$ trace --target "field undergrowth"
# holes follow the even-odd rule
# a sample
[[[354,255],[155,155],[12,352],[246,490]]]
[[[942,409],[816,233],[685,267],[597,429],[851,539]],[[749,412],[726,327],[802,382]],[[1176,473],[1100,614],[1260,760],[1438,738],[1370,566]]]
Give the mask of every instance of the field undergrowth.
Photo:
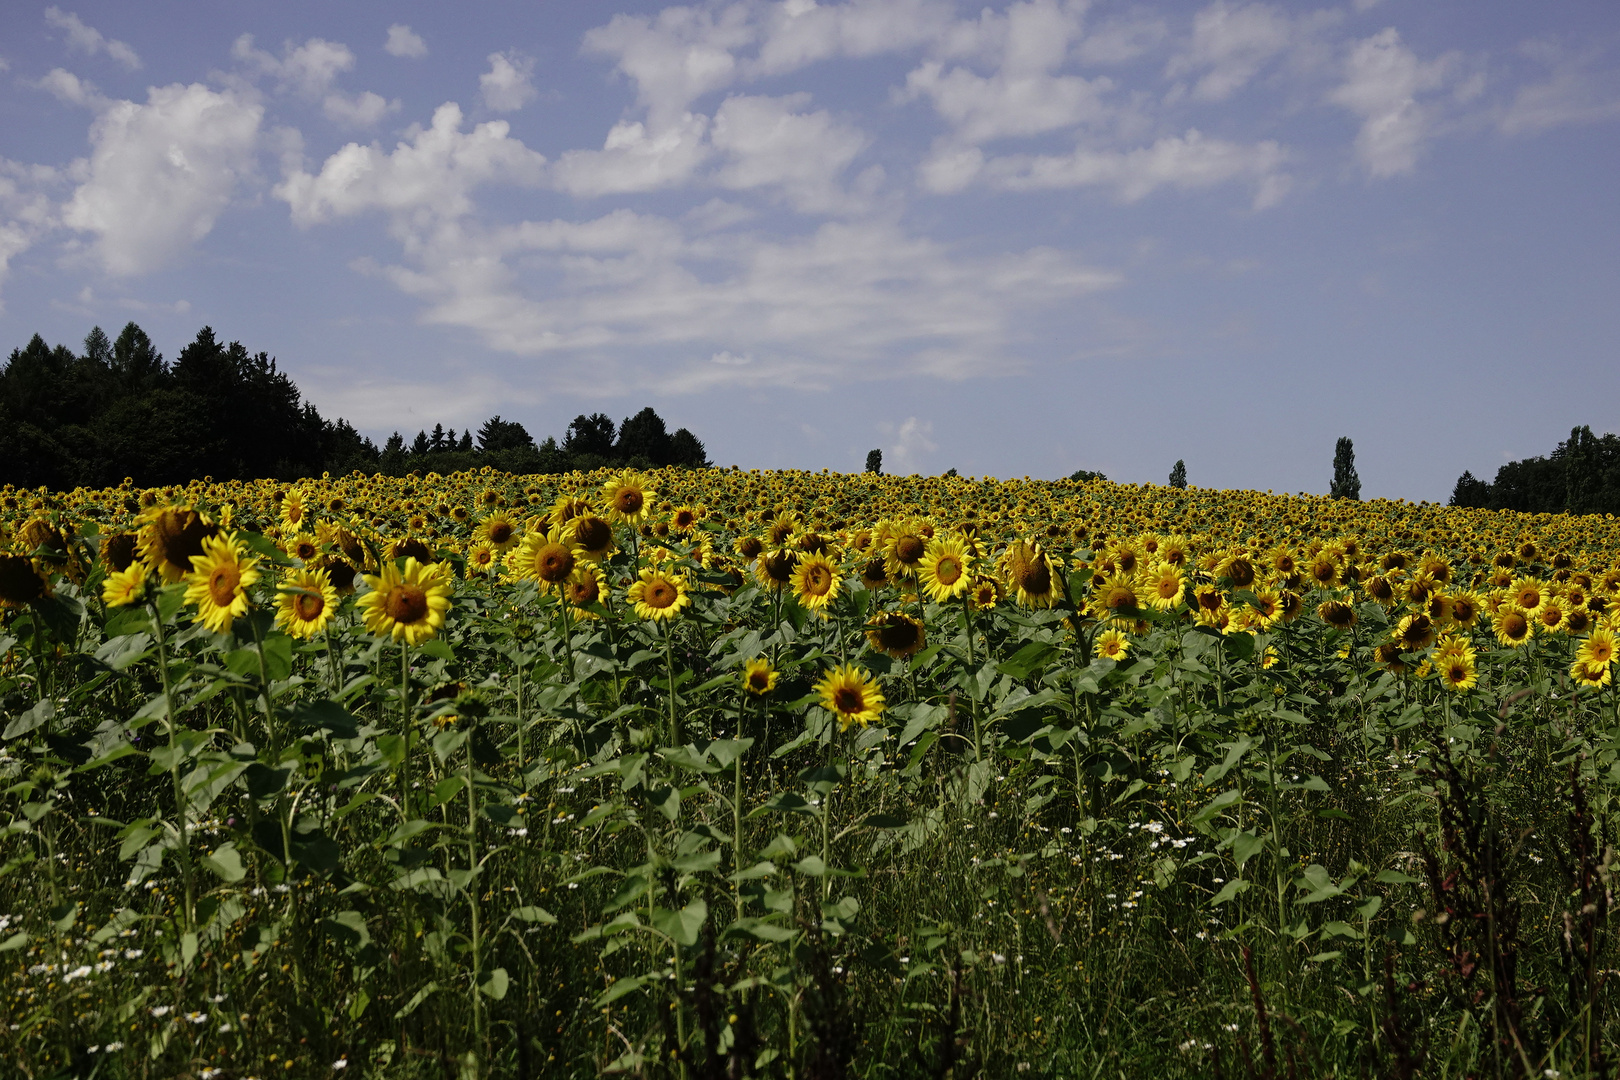
[[[1613,1077],[1620,1057],[1612,896],[1620,724],[1612,673],[1620,615],[1620,527],[1611,519],[1089,483],[674,470],[547,476],[480,473],[0,494],[0,995],[0,1062],[26,1078],[514,1077],[628,1075],[655,1077]]]

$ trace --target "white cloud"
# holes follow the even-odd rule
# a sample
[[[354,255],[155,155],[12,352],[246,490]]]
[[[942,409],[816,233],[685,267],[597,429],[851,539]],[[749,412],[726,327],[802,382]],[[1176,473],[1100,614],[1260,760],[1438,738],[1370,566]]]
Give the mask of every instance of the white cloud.
[[[1105,19],[1091,27],[1076,49],[1076,56],[1083,63],[1093,65],[1121,64],[1126,63],[1152,50],[1167,36],[1167,26],[1162,18],[1144,13],[1134,13],[1130,16]]]
[[[139,69],[142,65],[139,57],[133,48],[124,42],[104,37],[99,31],[87,25],[74,13],[64,12],[59,8],[52,6],[46,9],[44,15],[48,24],[66,32],[68,48],[81,50],[93,56],[103,52],[130,70]]]
[[[56,223],[56,207],[46,190],[60,177],[56,170],[43,166],[27,166],[0,157],[0,285],[5,281],[11,260],[25,252]],[[4,310],[3,300],[0,300],[0,313]]]
[[[537,95],[532,82],[535,60],[515,51],[489,54],[490,70],[480,76],[480,90],[485,107],[495,111],[516,111]]]
[[[401,24],[393,24],[388,29],[384,49],[391,55],[402,58],[420,58],[427,55],[428,50],[424,40],[407,25]]]
[[[808,103],[810,95],[802,93],[783,97],[736,96],[728,98],[717,111],[710,133],[711,144],[729,158],[715,176],[721,186],[738,190],[772,187],[780,189],[791,206],[806,212],[828,212],[846,205],[847,199],[837,181],[868,141],[863,133],[834,119],[827,111],[805,113],[793,111]]]
[[[705,140],[709,118],[689,112],[656,130],[638,121],[620,121],[609,131],[602,150],[569,150],[560,155],[554,167],[554,183],[559,190],[582,197],[650,191],[687,182],[712,152]]]
[[[1455,71],[1458,57],[1451,53],[1425,63],[1403,45],[1395,28],[1388,28],[1353,45],[1345,66],[1345,82],[1330,93],[1329,100],[1363,118],[1355,143],[1356,155],[1369,175],[1378,179],[1413,170],[1433,122],[1432,109],[1418,100],[1421,94],[1441,88]]]
[[[439,106],[428,129],[415,124],[389,154],[374,143],[366,147],[351,142],[329,157],[313,176],[301,168],[290,168],[273,194],[288,203],[295,223],[302,227],[336,218],[377,210],[398,214],[422,214],[432,218],[457,216],[472,211],[471,192],[480,185],[496,182],[535,186],[544,178],[545,158],[509,136],[510,126],[504,120],[478,124],[470,133],[461,133],[462,113],[454,103]]]
[[[1218,0],[1194,16],[1192,38],[1187,50],[1172,59],[1166,70],[1167,77],[1178,78],[1199,71],[1205,72],[1193,88],[1193,97],[1203,100],[1219,101],[1229,97],[1256,76],[1266,62],[1289,48],[1294,36],[1293,22],[1286,13],[1268,4],[1234,5]]]
[[[85,178],[61,212],[66,226],[95,235],[95,252],[106,271],[121,275],[142,273],[170,262],[209,233],[216,219],[229,203],[239,182],[252,172],[263,107],[230,91],[216,92],[199,84],[152,87],[145,105],[127,101],[110,102],[89,129],[92,151]]]
[[[339,93],[328,94],[322,101],[323,114],[336,125],[360,128],[373,126],[386,116],[400,109],[402,103],[397,99],[390,101],[373,92],[367,91],[353,95],[346,95]]]
[[[1575,124],[1596,123],[1620,117],[1620,79],[1611,67],[1598,65],[1599,54],[1595,50],[1573,56],[1554,42],[1532,41],[1520,50],[1550,68],[1549,77],[1544,81],[1522,86],[1499,120],[1499,128],[1504,134],[1515,135]]]
[[[931,421],[922,420],[912,415],[898,425],[885,421],[878,425],[879,432],[892,441],[886,448],[884,463],[886,471],[895,474],[910,474],[919,471],[924,456],[937,450],[939,446],[932,440],[933,426]]]
[[[93,84],[61,68],[54,68],[34,84],[66,104],[99,110],[109,102]]]
[[[966,257],[937,242],[907,234],[891,222],[827,223],[805,238],[773,238],[751,233],[687,236],[675,221],[621,209],[590,222],[548,221],[482,229],[465,220],[412,233],[404,242],[410,265],[368,268],[424,302],[423,322],[469,329],[494,349],[532,357],[563,353],[590,357],[590,363],[548,370],[551,389],[606,394],[632,385],[684,393],[716,385],[828,385],[835,380],[921,372],[950,379],[982,375],[993,366],[1007,367],[1030,313],[1117,284],[1118,276],[1084,266],[1066,254],[1042,248],[996,256]],[[689,357],[683,366],[644,368],[622,358],[639,355]]]
[[[401,107],[398,99],[390,101],[371,91],[348,94],[336,88],[336,81],[341,74],[355,68],[356,56],[346,45],[314,37],[299,45],[285,42],[281,58],[254,46],[252,34],[243,34],[233,43],[232,54],[253,76],[273,78],[281,92],[291,93],[309,102],[319,102],[327,119],[338,126],[360,128],[372,126]]]
[[[746,65],[746,73],[752,77],[783,74],[834,57],[858,58],[921,47],[938,40],[942,29],[951,25],[955,14],[952,5],[938,0],[854,0],[848,3],[823,5],[790,1],[770,6],[759,32],[760,44],[757,57]]]
[[[1068,155],[1019,155],[990,159],[982,169],[991,185],[1010,192],[1089,186],[1111,187],[1122,202],[1136,202],[1161,187],[1196,189],[1236,180],[1250,180],[1256,184],[1256,208],[1272,205],[1287,191],[1288,181],[1278,172],[1287,155],[1275,141],[1244,144],[1206,137],[1192,128],[1183,136],[1162,138],[1147,146],[1125,151],[1090,149],[1083,146]]]
[[[614,58],[616,68],[635,82],[639,103],[649,111],[650,126],[663,131],[677,124],[690,103],[702,95],[729,86],[737,76],[739,64],[732,50],[746,47],[757,39],[759,29],[750,21],[750,5],[732,4],[719,8],[668,7],[654,16],[615,15],[607,25],[589,30],[584,37],[584,50]]]

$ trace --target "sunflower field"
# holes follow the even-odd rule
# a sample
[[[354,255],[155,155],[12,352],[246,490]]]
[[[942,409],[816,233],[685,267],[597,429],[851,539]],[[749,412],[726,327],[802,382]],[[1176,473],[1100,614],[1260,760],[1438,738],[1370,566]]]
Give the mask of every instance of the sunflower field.
[[[69,491],[0,489],[0,1053],[6,1074],[30,1077],[657,1077],[1613,1077],[1620,1068],[1614,887],[1620,724],[1613,670],[1620,623],[1620,527],[1613,519],[1148,486],[703,469],[531,476],[483,472]]]

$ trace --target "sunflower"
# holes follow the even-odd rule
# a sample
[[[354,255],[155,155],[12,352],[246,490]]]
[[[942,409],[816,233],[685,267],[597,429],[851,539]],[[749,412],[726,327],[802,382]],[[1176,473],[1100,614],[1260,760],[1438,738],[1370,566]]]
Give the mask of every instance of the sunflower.
[[[415,645],[436,635],[445,624],[445,613],[450,605],[451,584],[441,564],[420,562],[413,557],[405,557],[402,567],[398,562],[385,563],[379,575],[365,575],[364,580],[371,590],[358,600],[367,629],[377,636],[390,636],[409,645]]]
[[[672,511],[669,523],[671,529],[680,533],[686,533],[695,528],[700,518],[700,511],[688,506],[679,506]]]
[[[1338,587],[1342,581],[1342,567],[1339,561],[1324,552],[1317,555],[1311,562],[1306,571],[1306,576],[1315,587],[1329,589]]]
[[[1358,620],[1357,614],[1350,604],[1335,600],[1329,600],[1320,604],[1317,609],[1318,616],[1326,623],[1335,629],[1346,630],[1355,626]]]
[[[505,553],[517,546],[521,540],[518,524],[505,512],[497,511],[485,516],[474,529],[472,535],[474,541],[488,543],[498,552]]]
[[[579,550],[564,540],[560,529],[554,529],[549,533],[531,532],[525,535],[520,544],[511,551],[506,560],[507,569],[517,580],[535,580],[543,591],[552,591],[568,579],[583,556]]]
[[[1253,624],[1263,629],[1269,628],[1281,618],[1284,611],[1280,596],[1277,591],[1269,588],[1262,588],[1252,592],[1248,610],[1252,612]]]
[[[103,582],[102,596],[104,603],[111,607],[119,607],[128,606],[139,602],[145,598],[147,590],[147,580],[151,570],[142,562],[137,561],[122,570],[116,571],[108,575]]]
[[[49,579],[34,559],[22,555],[2,554],[0,558],[0,607],[21,608],[50,594],[51,590]]]
[[[590,606],[600,602],[602,579],[597,565],[586,561],[579,563],[562,587],[564,597],[573,609],[573,615],[577,618],[597,619],[597,615],[589,610]]]
[[[279,518],[283,529],[295,534],[305,530],[308,522],[308,509],[303,494],[296,488],[291,488],[281,502]]]
[[[937,603],[944,603],[965,593],[971,586],[968,555],[965,546],[960,540],[952,538],[938,538],[930,543],[918,565],[918,576],[922,589]]]
[[[969,593],[969,601],[976,610],[993,610],[1005,595],[1004,585],[992,574],[979,574],[974,577]]]
[[[741,680],[743,688],[751,696],[763,696],[773,691],[777,684],[780,675],[767,657],[759,657],[746,662]]]
[[[821,704],[838,718],[841,730],[847,731],[851,726],[857,724],[864,728],[879,718],[885,707],[885,701],[877,681],[864,669],[848,664],[832,668],[815,687],[821,698]]]
[[[466,568],[469,575],[476,574],[481,576],[491,574],[498,568],[499,562],[498,553],[494,547],[487,542],[479,542],[468,549],[466,556]]]
[[[650,504],[657,499],[657,492],[651,488],[647,480],[632,470],[627,470],[604,482],[603,493],[611,519],[617,522],[634,525],[647,517],[650,511]]]
[[[1609,685],[1612,680],[1612,669],[1610,665],[1599,665],[1578,658],[1571,664],[1570,675],[1580,685],[1596,689]]]
[[[867,621],[866,640],[873,650],[895,658],[907,658],[914,655],[924,647],[926,640],[924,623],[899,611],[878,613]]]
[[[1057,602],[1062,585],[1057,566],[1052,557],[1036,542],[1018,538],[1001,555],[1001,566],[1010,589],[1022,605],[1033,608],[1050,608]]]
[[[203,551],[192,559],[192,572],[184,579],[187,585],[184,600],[198,606],[196,620],[216,633],[223,634],[230,630],[234,618],[248,612],[252,602],[247,590],[261,578],[256,558],[247,556],[247,547],[234,532],[206,538],[202,542]]]
[[[765,549],[763,541],[753,535],[743,535],[736,538],[733,544],[733,551],[744,560],[745,564],[751,563],[761,555]]]
[[[1434,653],[1433,668],[1438,672],[1442,685],[1447,689],[1455,692],[1470,689],[1478,683],[1475,664],[1476,654],[1471,645],[1459,638],[1452,638]]]
[[[755,565],[756,577],[761,585],[773,591],[779,591],[786,587],[792,580],[796,563],[794,555],[786,551],[779,551],[762,556]]]
[[[192,570],[191,558],[203,552],[203,541],[218,534],[218,528],[195,510],[185,506],[173,506],[149,511],[138,534],[139,549],[144,560],[159,573],[165,583],[172,584],[184,579]]]
[[[1186,588],[1185,579],[1179,567],[1168,563],[1160,563],[1144,571],[1141,577],[1141,596],[1153,607],[1159,610],[1172,610],[1182,601]]]
[[[889,583],[886,567],[886,561],[882,555],[875,555],[865,560],[861,565],[860,578],[863,587],[869,590],[875,590],[884,586]]]
[[[356,580],[360,575],[358,570],[345,559],[329,556],[322,559],[316,568],[324,570],[328,575],[333,586],[340,596],[348,596],[356,591]]]
[[[889,578],[909,578],[916,574],[927,551],[927,541],[920,521],[896,523],[894,531],[885,549],[885,567]]]
[[[1130,639],[1126,634],[1116,628],[1108,628],[1098,635],[1093,648],[1094,656],[1120,661],[1128,656],[1130,649]]]
[[[553,526],[561,526],[576,518],[592,514],[595,509],[595,505],[583,498],[576,496],[565,496],[557,499],[547,514],[548,519]]]
[[[1139,611],[1139,598],[1133,581],[1123,573],[1117,572],[1106,577],[1098,577],[1089,609],[1093,616],[1099,619],[1110,618],[1131,618]]]
[[[626,599],[633,604],[636,614],[641,618],[651,620],[670,620],[678,617],[682,609],[692,603],[688,593],[688,583],[685,576],[666,569],[649,567],[642,570],[637,581],[630,585]]]
[[[825,554],[809,554],[800,560],[791,575],[791,583],[795,597],[803,606],[816,613],[823,613],[828,604],[838,595],[841,579],[836,565]]]
[[[1594,621],[1592,613],[1588,608],[1583,606],[1572,608],[1565,612],[1563,626],[1564,632],[1573,637],[1581,637],[1591,629]]]
[[[300,533],[285,542],[284,549],[287,554],[307,565],[314,561],[321,552],[315,536],[305,533]]]
[[[1224,559],[1219,568],[1218,575],[1229,579],[1234,587],[1240,589],[1250,588],[1256,580],[1256,571],[1253,563],[1242,552],[1234,552]]]
[[[1535,624],[1531,615],[1521,608],[1505,601],[1498,609],[1493,619],[1494,630],[1498,640],[1504,646],[1516,646],[1525,642],[1532,636]]]
[[[1555,596],[1548,596],[1544,600],[1540,608],[1534,612],[1534,617],[1544,630],[1550,633],[1559,631],[1563,629],[1566,621],[1566,612],[1562,602]]]
[[[1472,628],[1478,620],[1483,606],[1482,598],[1476,592],[1467,591],[1450,595],[1452,625],[1464,628]]]
[[[1404,674],[1409,670],[1402,657],[1402,649],[1398,643],[1392,641],[1379,644],[1374,652],[1375,662],[1385,669],[1393,674],[1400,675]]]
[[[307,568],[292,572],[278,588],[280,594],[275,620],[291,637],[307,639],[326,629],[338,607],[338,594],[325,570]]]
[[[134,534],[126,532],[117,532],[102,537],[100,549],[100,557],[105,565],[113,572],[124,571],[138,559],[138,541]]]
[[[1548,596],[1542,583],[1535,579],[1521,578],[1514,581],[1509,588],[1509,600],[1531,616],[1535,616]]]
[[[593,562],[602,562],[615,548],[613,529],[608,521],[593,513],[583,513],[571,519],[566,526],[571,530],[573,542],[582,557]]]
[[[1366,579],[1363,584],[1363,588],[1370,598],[1385,608],[1393,607],[1397,599],[1394,587],[1384,575],[1375,575]]]
[[[1401,619],[1392,636],[1392,640],[1401,646],[1403,652],[1414,652],[1427,648],[1434,642],[1436,635],[1435,623],[1424,613],[1411,613]]]
[[[1615,660],[1617,651],[1617,637],[1614,631],[1604,628],[1594,630],[1581,644],[1577,651],[1577,658],[1590,664],[1607,666]]]

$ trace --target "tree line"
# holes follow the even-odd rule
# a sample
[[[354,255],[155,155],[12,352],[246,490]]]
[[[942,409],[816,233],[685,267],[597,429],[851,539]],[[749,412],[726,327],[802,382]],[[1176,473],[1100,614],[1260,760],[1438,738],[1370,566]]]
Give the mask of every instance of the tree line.
[[[422,430],[408,443],[397,431],[380,447],[343,419],[326,420],[267,352],[250,353],[240,342],[222,343],[207,326],[168,363],[142,328],[130,321],[115,340],[95,326],[78,352],[64,345],[51,346],[37,333],[25,347],[14,349],[0,372],[0,483],[58,488],[114,486],[128,477],[141,486],[177,484],[210,475],[217,480],[263,478],[286,480],[355,470],[400,475],[413,471],[449,472],[489,465],[505,471],[549,473],[616,465],[709,467],[704,444],[684,427],[672,433],[651,406],[617,425],[603,413],[575,417],[561,442],[551,436],[537,444],[521,423],[491,416],[477,431]]]
[[[1534,513],[1620,513],[1620,438],[1611,432],[1596,437],[1588,425],[1572,428],[1569,438],[1559,443],[1550,454],[1512,461],[1498,468],[1494,481],[1486,482],[1465,471],[1456,484],[1449,505]]]

